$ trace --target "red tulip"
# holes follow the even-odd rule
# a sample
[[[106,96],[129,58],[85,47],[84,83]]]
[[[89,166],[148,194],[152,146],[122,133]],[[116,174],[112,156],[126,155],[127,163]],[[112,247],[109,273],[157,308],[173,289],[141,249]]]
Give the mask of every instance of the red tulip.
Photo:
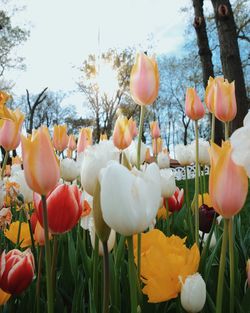
[[[20,294],[29,286],[33,279],[34,275],[34,260],[32,252],[28,249],[23,252],[17,249],[13,249],[6,254],[4,250],[1,255],[0,260],[0,288],[6,292],[13,294]]]
[[[173,212],[178,211],[182,208],[183,203],[184,199],[184,190],[182,189],[180,190],[177,186],[175,193],[174,192],[173,196],[169,197],[168,200],[169,211]]]
[[[57,234],[66,232],[72,229],[77,223],[82,213],[82,205],[80,199],[81,195],[79,190],[76,185],[70,185],[72,186],[62,184],[57,186],[52,192],[48,194],[47,199],[48,223],[49,231],[53,234]],[[40,197],[37,193],[34,196],[34,201],[38,219],[43,228],[43,215],[42,202]]]

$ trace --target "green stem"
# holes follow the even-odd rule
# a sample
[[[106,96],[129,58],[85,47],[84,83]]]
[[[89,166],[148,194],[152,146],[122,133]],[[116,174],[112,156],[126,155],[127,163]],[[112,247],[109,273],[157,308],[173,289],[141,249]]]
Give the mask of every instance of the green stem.
[[[225,122],[224,124],[225,128],[225,140],[228,140],[229,138],[229,122]]]
[[[37,257],[37,252],[36,250],[34,238],[31,225],[30,219],[27,220],[28,222],[30,235],[32,244],[32,251],[34,256],[35,266],[36,270],[38,268]]]
[[[56,267],[58,251],[58,239],[57,235],[54,235],[53,244],[53,252],[52,259],[51,272],[52,282],[52,286],[55,293],[56,287]]]
[[[202,178],[203,176],[203,188],[205,194],[207,191],[206,180],[205,169],[205,165],[203,165]]]
[[[137,169],[140,170],[141,149],[141,144],[143,129],[144,120],[145,110],[145,106],[142,105],[141,108],[140,116],[139,133],[138,137],[137,154]],[[140,281],[141,260],[141,236],[140,232],[137,236],[138,249],[137,250],[137,260],[138,264],[137,266],[137,270],[139,281]]]
[[[231,218],[230,217],[228,226],[229,244],[229,250],[230,268],[230,313],[234,313],[234,283],[235,279],[234,270],[234,247],[233,228],[233,218]]]
[[[214,143],[215,133],[215,116],[212,112],[212,118],[211,133],[211,143]]]
[[[108,313],[109,311],[109,256],[107,242],[102,242],[103,248],[103,267],[104,281],[104,285],[103,306],[103,313]]]
[[[136,288],[135,271],[134,262],[133,243],[133,238],[134,237],[131,236],[127,237],[128,247],[128,272],[129,276],[130,292],[130,296],[131,308],[130,312],[133,313],[137,313],[137,293]]]
[[[222,243],[220,259],[219,272],[217,288],[216,305],[216,313],[222,313],[222,307],[223,293],[224,275],[225,269],[226,253],[227,249],[228,233],[228,227],[229,221],[228,219],[224,219],[224,226]]]
[[[54,311],[54,302],[52,285],[51,268],[51,255],[49,238],[48,219],[46,199],[46,196],[42,195],[43,217],[43,223],[45,238],[45,249],[46,269],[46,276],[47,296],[47,303],[48,313],[53,313]]]
[[[193,243],[194,234],[193,230],[192,213],[190,205],[189,193],[188,180],[188,173],[187,166],[185,166],[185,195],[184,193],[186,203],[187,211],[187,220],[189,227],[189,232],[191,236],[191,240]]]
[[[171,233],[170,228],[170,222],[169,209],[168,200],[166,197],[165,199],[166,215],[166,223],[167,231],[166,229],[167,236],[170,236]]]
[[[8,158],[8,153],[9,155],[8,151],[5,151],[5,154],[4,159],[2,164],[1,177],[2,181],[4,177],[4,173],[6,166]]]
[[[99,239],[97,235],[95,233],[95,244],[93,254],[93,277],[92,275],[93,283],[92,282],[93,290],[93,295],[95,303],[97,304],[98,300],[98,267],[99,249]]]
[[[137,152],[137,169],[140,170],[140,166],[141,152],[141,142],[143,130],[144,119],[145,111],[145,106],[142,105],[141,108],[140,118],[139,131],[138,139]]]
[[[197,245],[198,248],[199,246],[199,212],[198,203],[199,185],[199,164],[198,160],[199,154],[199,145],[198,126],[198,121],[195,121],[195,133],[196,145],[195,164],[195,241]]]
[[[39,313],[40,313],[40,286],[42,265],[43,248],[44,247],[40,246],[39,257],[38,262],[37,273],[36,290],[36,312]]]

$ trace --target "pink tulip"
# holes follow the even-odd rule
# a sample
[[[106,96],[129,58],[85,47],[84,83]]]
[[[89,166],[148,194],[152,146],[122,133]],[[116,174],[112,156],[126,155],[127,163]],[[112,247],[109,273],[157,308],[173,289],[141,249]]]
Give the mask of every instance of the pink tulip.
[[[55,154],[50,138],[48,130],[46,127],[42,126],[38,130],[34,132],[31,138],[27,138],[22,136],[21,140],[22,148],[22,154],[24,169],[25,178],[28,185],[32,190],[42,195],[46,195],[49,191],[53,189],[57,183],[60,177],[60,171],[58,161]]]
[[[210,150],[211,169],[209,179],[209,192],[213,207],[216,212],[221,215],[225,218],[230,218],[238,213],[242,208],[245,202],[248,191],[248,178],[246,173],[243,167],[236,165],[233,161],[231,157],[232,149],[229,141],[225,141],[227,142],[223,142],[222,147],[217,146],[216,144],[212,143]]]
[[[92,145],[92,130],[89,128],[82,128],[80,131],[78,140],[77,145],[77,152],[78,154],[82,152],[86,149],[87,146]]]
[[[186,94],[185,107],[185,112],[188,117],[193,120],[197,120],[202,119],[205,113],[205,110],[198,95],[197,94],[196,90],[193,88],[187,88]]]
[[[152,104],[155,100],[158,94],[159,84],[159,75],[158,68],[157,64],[154,59],[149,58],[148,56],[143,53],[137,55],[135,64],[134,64],[131,72],[130,81],[130,87],[131,95],[135,102],[140,105],[145,105]]]

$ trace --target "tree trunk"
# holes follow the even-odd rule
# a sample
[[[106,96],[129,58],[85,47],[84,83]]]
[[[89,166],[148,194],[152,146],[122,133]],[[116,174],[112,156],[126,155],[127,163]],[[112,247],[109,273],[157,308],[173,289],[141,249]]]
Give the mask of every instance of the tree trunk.
[[[247,98],[245,85],[244,78],[240,56],[238,43],[237,38],[236,26],[230,2],[229,0],[211,0],[214,8],[215,18],[218,35],[220,46],[220,55],[223,73],[225,78],[230,82],[235,81],[235,85],[237,108],[237,113],[236,117],[232,122],[232,131],[242,126],[244,118],[248,111],[249,105]]]
[[[203,6],[204,0],[193,0],[194,16],[195,14],[193,25],[195,29],[197,38],[198,52],[202,66],[203,79],[203,83],[204,89],[206,89],[208,80],[210,76],[214,78],[214,73],[212,59],[212,53],[209,44],[207,33],[205,18],[204,17]],[[216,119],[215,126],[215,143],[220,144],[223,137],[223,130],[222,123]],[[211,123],[211,115],[210,117],[210,125]]]

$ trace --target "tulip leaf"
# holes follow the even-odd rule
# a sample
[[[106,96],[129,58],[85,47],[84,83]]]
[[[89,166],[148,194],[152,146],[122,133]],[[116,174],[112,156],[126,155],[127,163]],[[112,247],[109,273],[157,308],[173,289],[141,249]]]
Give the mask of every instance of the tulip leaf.
[[[95,226],[95,230],[97,235],[102,242],[108,241],[111,229],[110,228],[105,222],[103,218],[101,207],[101,198],[100,200],[101,187],[99,182],[98,180],[95,189],[93,200],[93,214]]]
[[[242,305],[243,312],[248,313],[250,312],[250,288],[248,288],[243,298]]]
[[[71,232],[68,232],[67,236],[68,240],[68,254],[71,270],[72,274],[74,278],[75,281],[76,279],[77,271],[77,267],[76,252],[74,240],[73,240]]]

